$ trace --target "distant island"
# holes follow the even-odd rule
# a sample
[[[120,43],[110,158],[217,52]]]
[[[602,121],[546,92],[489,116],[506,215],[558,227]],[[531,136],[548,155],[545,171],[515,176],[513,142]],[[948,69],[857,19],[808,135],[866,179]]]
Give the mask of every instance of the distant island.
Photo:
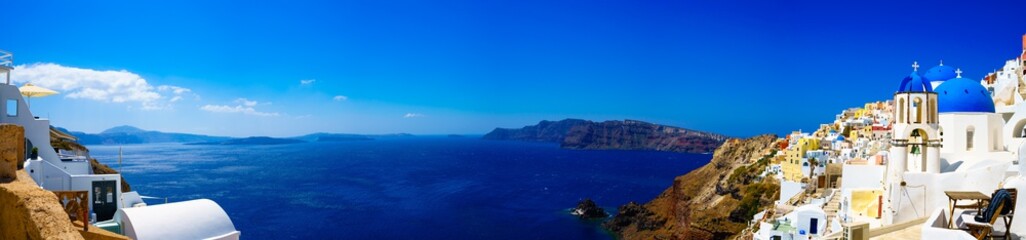
[[[136,127],[124,125],[111,128],[94,134],[68,130],[60,127],[51,127],[56,130],[67,133],[77,138],[77,143],[84,145],[111,145],[134,144],[163,143],[183,143],[193,145],[256,145],[287,144],[307,142],[332,142],[365,141],[374,140],[379,138],[410,137],[415,135],[404,133],[368,135],[337,133],[316,133],[293,137],[282,138],[266,137],[249,137],[241,138],[182,133],[173,133],[145,130]]]
[[[186,143],[186,145],[277,145],[288,144],[303,143],[307,141],[296,139],[274,138],[261,136],[259,137],[251,137],[243,138],[231,139],[220,141],[207,142],[193,143]]]
[[[156,131],[149,131],[130,126],[118,126],[106,130],[102,132],[93,134],[76,131],[69,131],[63,128],[55,127],[56,129],[70,134],[77,138],[79,144],[88,145],[119,144],[169,143],[208,142],[228,140],[230,137],[211,136],[195,134],[177,133],[168,133]]]
[[[495,140],[539,141],[560,143],[562,148],[571,149],[620,150],[648,150],[693,153],[710,153],[723,143],[728,137],[724,135],[633,120],[595,122],[581,119],[566,119],[559,121],[542,121],[535,125],[526,126],[518,129],[498,128],[483,136],[484,139]]]
[[[362,141],[373,140],[375,139],[366,135],[348,134],[319,133],[315,133],[302,136],[291,138],[310,142],[330,142],[353,141]]]

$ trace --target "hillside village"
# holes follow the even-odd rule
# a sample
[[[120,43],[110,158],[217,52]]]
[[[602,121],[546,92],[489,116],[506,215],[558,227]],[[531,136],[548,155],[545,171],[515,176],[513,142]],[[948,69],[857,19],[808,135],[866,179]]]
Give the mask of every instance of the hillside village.
[[[762,170],[759,177],[779,180],[779,196],[771,206],[751,216],[751,223],[737,238],[769,239],[981,239],[987,236],[1026,236],[1026,222],[1016,220],[1015,205],[1023,200],[1016,198],[1017,189],[1026,187],[1026,164],[1022,164],[1026,131],[1026,78],[1026,36],[1023,36],[1023,53],[1009,61],[999,70],[985,74],[981,80],[970,79],[959,69],[940,63],[922,72],[918,63],[913,64],[911,73],[897,82],[899,87],[891,100],[868,103],[863,106],[844,110],[831,122],[811,131],[796,131],[781,138],[765,155],[771,161]]]

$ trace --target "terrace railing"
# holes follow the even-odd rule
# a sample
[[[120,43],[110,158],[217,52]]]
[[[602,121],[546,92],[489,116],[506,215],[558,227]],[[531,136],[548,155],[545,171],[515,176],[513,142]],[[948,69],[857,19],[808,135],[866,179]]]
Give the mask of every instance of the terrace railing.
[[[13,55],[12,53],[1,50],[0,51],[0,68],[4,68],[9,69],[13,68]]]
[[[54,191],[54,192],[65,211],[73,221],[78,220],[82,222],[84,231],[88,231],[89,222],[88,195],[88,191]]]

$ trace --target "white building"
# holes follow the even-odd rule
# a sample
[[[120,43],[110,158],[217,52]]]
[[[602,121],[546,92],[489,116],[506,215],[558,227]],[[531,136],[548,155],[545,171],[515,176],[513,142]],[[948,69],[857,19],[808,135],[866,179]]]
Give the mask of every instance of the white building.
[[[102,221],[95,225],[114,225],[113,229],[126,229],[133,239],[137,234],[146,233],[143,238],[151,239],[237,239],[241,233],[235,230],[234,226],[222,208],[212,201],[203,199],[179,203],[165,204],[147,207],[137,192],[122,193],[120,174],[95,174],[92,170],[87,156],[63,154],[50,145],[50,120],[33,116],[18,87],[10,84],[9,73],[11,69],[10,53],[0,51],[0,72],[7,75],[6,83],[0,84],[0,107],[0,123],[16,124],[23,127],[26,144],[26,153],[30,153],[35,148],[38,152],[38,157],[25,160],[24,170],[43,188],[52,191],[88,191],[89,210],[95,214],[95,220]],[[120,213],[120,219],[113,220],[116,213]],[[135,221],[118,221],[121,219],[130,219]]]
[[[83,156],[62,156],[50,144],[50,120],[43,118],[35,117],[30,110],[18,87],[11,84],[9,77],[11,67],[2,67],[0,71],[7,75],[6,83],[0,84],[0,100],[5,103],[0,105],[0,112],[4,112],[0,117],[0,123],[15,124],[23,127],[26,144],[26,156],[29,156],[33,149],[38,150],[38,157],[34,159],[28,159],[23,167],[35,181],[47,190],[56,191],[88,191],[90,209],[94,211],[98,219],[111,219],[118,208],[124,207],[119,201],[122,196],[120,174],[94,174],[87,157]],[[5,56],[10,57],[9,53],[3,52]],[[4,63],[11,64],[8,59]]]

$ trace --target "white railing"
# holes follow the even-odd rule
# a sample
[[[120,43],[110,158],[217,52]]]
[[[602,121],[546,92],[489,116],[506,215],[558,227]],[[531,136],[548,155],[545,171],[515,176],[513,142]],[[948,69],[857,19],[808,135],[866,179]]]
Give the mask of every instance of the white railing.
[[[1,50],[0,51],[0,67],[4,67],[11,68],[13,67],[13,55],[12,53]]]

